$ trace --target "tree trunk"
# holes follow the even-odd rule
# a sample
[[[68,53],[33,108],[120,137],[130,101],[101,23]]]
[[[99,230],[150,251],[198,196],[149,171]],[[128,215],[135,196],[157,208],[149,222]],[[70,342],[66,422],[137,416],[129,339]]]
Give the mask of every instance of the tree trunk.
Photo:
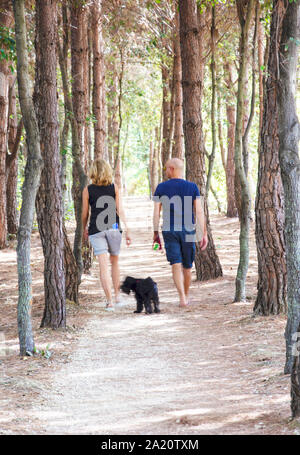
[[[65,276],[65,281],[66,299],[73,303],[79,304],[78,297],[78,291],[79,287],[78,282],[78,272],[76,263],[69,240],[68,239],[67,232],[65,227],[63,224],[64,244],[64,264],[66,273]]]
[[[1,58],[0,61],[0,249],[7,247],[7,227],[6,204],[6,166],[7,144],[8,113],[9,101],[9,80],[10,72],[8,60]],[[12,23],[13,17],[9,3],[7,0],[0,0],[0,26],[7,29]],[[2,45],[4,53],[9,52],[4,42]]]
[[[65,289],[64,256],[63,254],[64,242],[63,238],[62,199],[60,180],[61,176],[61,168],[58,138],[58,117],[57,94],[56,64],[57,26],[57,5],[55,0],[36,0],[36,80],[34,97],[40,132],[41,148],[44,164],[36,204],[37,217],[44,256],[44,275],[45,307],[41,327],[50,327],[54,329],[66,326]]]
[[[180,40],[179,13],[178,9],[176,9],[175,20],[175,26],[174,49],[174,95],[175,99],[174,106],[174,136],[172,153],[172,157],[176,157],[182,159],[184,158],[184,145],[183,124],[182,101],[182,72],[181,63]]]
[[[236,285],[234,301],[246,301],[246,278],[248,269],[249,257],[249,237],[251,209],[250,204],[250,193],[245,166],[245,160],[243,159],[242,146],[244,111],[244,97],[246,76],[247,52],[249,37],[249,32],[254,3],[254,0],[236,0],[237,10],[241,29],[239,63],[240,61],[238,83],[237,106],[235,137],[235,163],[236,173],[241,192],[240,227],[240,256],[236,279]]]
[[[258,292],[254,308],[254,313],[265,315],[278,314],[286,310],[286,265],[284,231],[284,197],[280,172],[279,157],[278,116],[278,105],[276,84],[278,64],[278,52],[283,9],[277,6],[273,9],[270,32],[271,39],[267,72],[268,76],[265,84],[262,126],[260,137],[257,192],[255,208],[256,218],[256,227],[255,231],[258,257],[258,282],[257,286]]]
[[[92,13],[93,46],[93,114],[95,119],[94,128],[94,135],[95,139],[94,146],[94,158],[104,158],[105,150],[105,139],[106,135],[105,130],[105,114],[102,103],[103,97],[103,92],[105,92],[104,77],[104,52],[103,48],[102,25],[101,9],[102,7],[102,0],[94,0],[93,4]]]
[[[160,146],[159,127],[155,127],[155,141],[153,149],[153,156],[151,173],[152,175],[152,189],[153,193],[154,193],[159,181],[159,166]]]
[[[10,76],[10,87],[8,125],[8,149],[9,153],[6,158],[6,174],[7,178],[6,185],[6,200],[7,228],[9,234],[17,234],[18,226],[17,201],[17,194],[18,166],[18,152],[23,126],[23,122],[21,119],[18,126],[17,121],[16,100],[15,87],[15,77]]]
[[[69,94],[68,80],[67,61],[64,59],[65,51],[58,40],[59,63],[61,72],[65,107],[66,111],[69,115],[72,131],[72,146],[73,168],[76,168],[76,173],[79,177],[79,183],[81,192],[88,182],[82,166],[80,158],[81,156],[81,150],[78,135],[78,126],[73,113],[73,109],[72,100]],[[65,263],[66,299],[77,302],[74,296],[78,296],[78,287],[80,282],[81,272],[77,265],[76,259],[72,251],[70,249],[66,231],[64,227],[64,243]],[[78,228],[82,229],[82,226],[81,222]],[[69,193],[69,200],[71,199],[71,195]]]
[[[208,198],[209,189],[211,185],[211,181],[216,151],[216,115],[216,75],[215,52],[215,38],[216,34],[215,15],[215,6],[212,6],[211,33],[211,62],[210,66],[211,72],[211,87],[212,91],[211,102],[211,124],[212,144],[212,148],[211,153],[208,157],[208,169],[206,185],[206,193]]]
[[[61,163],[61,186],[62,190],[63,210],[63,216],[65,213],[65,202],[67,191],[67,153],[69,130],[70,123],[69,120],[69,113],[67,108],[67,104],[65,101],[64,106],[64,120],[63,127],[61,133],[60,143]],[[65,62],[66,70],[68,75],[68,55],[70,44],[70,39],[68,10],[67,5],[62,5],[63,31],[63,40],[62,50],[63,58]],[[60,44],[58,41],[58,47]]]
[[[149,149],[149,159],[148,174],[149,180],[150,198],[154,194],[155,188],[153,188],[153,166],[154,148],[154,144],[153,140],[150,140]]]
[[[197,276],[197,280],[206,280],[222,276],[222,269],[218,257],[216,253],[211,231],[205,189],[205,174],[204,151],[201,111],[201,103],[203,87],[202,71],[201,67],[202,55],[200,55],[199,42],[199,27],[197,11],[197,5],[195,0],[179,1],[180,27],[180,35],[182,66],[183,104],[183,123],[185,142],[186,166],[186,177],[197,184],[203,197],[208,237],[208,244],[207,249],[203,252],[197,247],[195,261]]]
[[[90,165],[90,158],[89,149],[90,135],[91,101],[89,69],[90,69],[89,60],[90,55],[88,35],[89,23],[89,15],[87,11],[83,18],[82,37],[83,37],[82,46],[84,50],[82,63],[83,71],[83,77],[84,107],[84,131],[83,133],[84,137],[83,156],[85,173],[87,173]],[[88,238],[82,240],[82,251],[83,269],[83,273],[89,274],[93,259],[93,251]]]
[[[161,69],[162,74],[163,94],[163,122],[162,145],[162,149],[161,153],[162,165],[164,169],[166,163],[170,157],[170,144],[171,122],[171,103],[170,96],[171,98],[170,89],[170,83],[169,70],[163,62]],[[165,177],[163,174],[163,178]]]
[[[116,98],[117,108],[115,111],[118,115],[118,121],[116,117],[115,119],[113,131],[115,139],[114,162],[114,180],[116,185],[122,190],[122,170],[121,159],[122,161],[121,152],[121,134],[123,117],[122,116],[122,110],[123,88],[123,81],[125,66],[125,62],[123,52],[120,47],[120,71],[118,77],[118,97]]]
[[[297,66],[299,50],[300,10],[300,2],[291,3],[287,0],[274,1],[274,6],[280,8],[286,8],[283,18],[280,45],[278,54],[279,60],[278,64],[279,72],[276,82],[276,91],[278,98],[279,128],[279,158],[284,191],[285,211],[285,230],[287,273],[287,290],[288,318],[285,332],[286,344],[286,358],[285,373],[291,373],[294,358],[291,351],[293,342],[293,337],[299,329],[300,313],[300,163],[298,145],[300,137],[300,127],[296,107],[296,90]],[[296,408],[300,409],[298,401]]]
[[[263,81],[263,67],[264,63],[263,46],[263,37],[264,39],[263,25],[261,21],[260,20],[262,17],[261,8],[259,2],[258,5],[258,9],[259,7],[258,14],[259,19],[258,22],[257,38],[258,58],[258,63],[259,85],[259,132],[261,131],[263,119],[263,107],[264,103],[263,98],[264,98]],[[259,137],[260,139],[260,135],[259,133]]]
[[[236,114],[236,108],[233,102],[232,96],[230,92],[233,91],[233,85],[232,66],[230,63],[226,62],[224,66],[225,78],[226,84],[228,88],[226,98],[226,106],[227,128],[227,153],[226,168],[225,172],[226,176],[227,208],[226,216],[230,218],[238,216],[235,193],[235,173],[234,152],[235,136]]]
[[[80,283],[83,270],[82,245],[82,195],[83,173],[81,169],[84,165],[84,140],[85,118],[85,110],[86,104],[85,100],[84,79],[84,66],[81,62],[85,61],[87,51],[84,28],[85,23],[86,9],[83,5],[83,3],[76,0],[72,0],[71,5],[71,64],[72,86],[72,102],[73,112],[76,123],[72,128],[72,147],[76,149],[79,145],[79,156],[77,156],[78,161],[73,161],[72,177],[73,175],[72,193],[73,197],[76,222],[76,226],[73,250],[78,268],[79,278]]]
[[[34,350],[34,343],[31,319],[32,293],[32,282],[30,262],[30,254],[31,234],[34,212],[35,199],[39,184],[41,170],[43,163],[40,151],[40,141],[38,125],[31,96],[30,77],[29,73],[24,0],[13,0],[13,5],[15,22],[18,84],[19,100],[26,132],[27,148],[27,159],[25,171],[25,175],[22,190],[22,201],[18,233],[17,255],[18,273],[18,288],[19,292],[18,303],[18,331],[20,346],[20,355],[32,354]]]

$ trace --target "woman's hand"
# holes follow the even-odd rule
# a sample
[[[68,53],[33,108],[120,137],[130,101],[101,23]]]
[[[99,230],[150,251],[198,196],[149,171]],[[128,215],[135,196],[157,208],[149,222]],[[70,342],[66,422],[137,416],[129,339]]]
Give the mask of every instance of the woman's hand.
[[[83,231],[83,241],[87,241],[88,239],[88,228],[86,227]]]
[[[130,246],[131,242],[131,237],[129,231],[127,230],[125,234],[126,240],[126,245],[129,246]]]

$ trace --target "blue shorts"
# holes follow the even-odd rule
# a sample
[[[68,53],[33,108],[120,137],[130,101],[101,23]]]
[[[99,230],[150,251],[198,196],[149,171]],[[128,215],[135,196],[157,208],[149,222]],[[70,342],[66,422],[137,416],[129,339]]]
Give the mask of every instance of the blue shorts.
[[[171,265],[177,263],[182,263],[184,268],[188,269],[192,268],[193,263],[195,256],[195,242],[190,241],[186,241],[187,231],[163,231],[162,233],[164,241],[167,259]]]

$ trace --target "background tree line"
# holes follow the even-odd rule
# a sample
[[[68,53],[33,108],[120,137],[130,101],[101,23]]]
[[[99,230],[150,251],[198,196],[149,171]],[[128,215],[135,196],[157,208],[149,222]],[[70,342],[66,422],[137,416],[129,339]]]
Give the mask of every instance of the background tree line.
[[[217,210],[229,217],[238,216],[240,221],[240,259],[236,278],[235,301],[244,301],[246,297],[246,281],[249,258],[249,231],[251,222],[255,222],[258,262],[258,291],[253,313],[263,315],[287,313],[286,341],[287,351],[285,373],[293,372],[294,414],[299,413],[298,358],[292,356],[293,334],[298,331],[300,315],[300,209],[297,98],[297,73],[299,42],[299,0],[201,0],[110,0],[35,0],[0,0],[0,248],[5,248],[10,235],[17,235],[19,286],[18,320],[21,354],[33,353],[34,345],[30,319],[31,303],[30,236],[33,223],[37,222],[44,253],[45,308],[42,325],[54,328],[66,327],[65,299],[77,302],[82,273],[89,270],[93,258],[88,242],[82,245],[81,192],[87,181],[86,173],[91,161],[98,157],[108,160],[113,168],[115,181],[125,194],[152,194],[158,182],[164,178],[163,168],[170,156],[185,159],[186,178],[196,182],[202,194],[208,229],[209,244],[205,253],[197,249],[195,264],[198,281],[223,276],[211,230],[209,210]],[[64,221],[73,217],[76,223],[74,244],[70,245]]]

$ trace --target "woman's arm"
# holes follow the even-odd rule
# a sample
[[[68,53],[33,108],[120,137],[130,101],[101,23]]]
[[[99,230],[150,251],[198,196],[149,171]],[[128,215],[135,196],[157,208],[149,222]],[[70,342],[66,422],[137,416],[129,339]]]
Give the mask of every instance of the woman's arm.
[[[126,241],[127,246],[129,246],[131,242],[131,239],[128,226],[127,223],[124,209],[123,207],[121,193],[117,185],[115,185],[116,205],[116,209],[117,213],[121,220],[124,225],[125,229]]]
[[[86,186],[83,190],[82,195],[82,220],[83,232],[83,236],[86,240],[88,236],[87,227],[87,223],[89,215],[89,196],[87,187]]]

